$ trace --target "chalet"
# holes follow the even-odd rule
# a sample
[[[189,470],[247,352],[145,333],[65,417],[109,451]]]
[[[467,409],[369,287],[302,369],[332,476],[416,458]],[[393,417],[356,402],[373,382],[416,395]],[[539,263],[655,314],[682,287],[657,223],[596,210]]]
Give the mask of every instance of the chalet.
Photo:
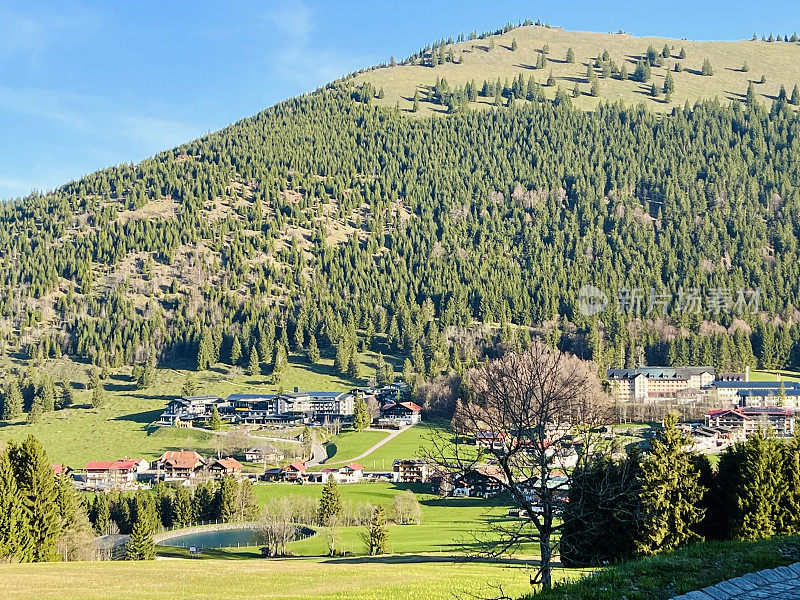
[[[265,481],[278,481],[283,478],[284,470],[278,466],[274,468],[269,468],[265,470],[261,477]]]
[[[725,427],[734,430],[740,430],[744,436],[749,436],[759,431],[765,431],[777,436],[791,436],[794,431],[795,418],[792,410],[780,407],[741,407],[730,409],[718,409],[710,410],[706,416],[706,427]]]
[[[401,425],[412,425],[418,423],[421,419],[422,408],[413,402],[391,402],[385,405],[380,409],[381,413],[379,421],[385,423],[389,423]]]
[[[242,473],[242,466],[240,462],[234,458],[229,457],[212,461],[208,468],[210,472],[215,479],[220,479],[227,476],[239,477]]]
[[[488,431],[486,432],[477,432],[475,438],[475,445],[479,447],[496,451],[502,451],[506,449],[507,441],[506,443],[507,434],[500,432],[494,432]]]
[[[260,463],[277,463],[284,458],[284,454],[279,452],[275,447],[270,444],[264,444],[263,446],[251,448],[245,452],[245,459],[247,462]]]
[[[425,483],[429,481],[431,473],[430,466],[428,462],[422,459],[396,459],[393,463],[393,481],[401,483]]]
[[[138,479],[139,473],[149,467],[149,463],[142,459],[121,459],[114,461],[90,461],[85,468],[85,488],[90,489],[128,489],[134,486]]]
[[[158,459],[156,464],[157,478],[162,477],[166,480],[193,480],[202,476],[207,464],[207,460],[198,453],[194,451],[167,451]]]
[[[358,483],[363,480],[363,466],[355,462],[339,468],[324,468],[318,473],[309,474],[309,481],[325,483],[332,477],[336,482],[341,484]]]
[[[294,462],[288,466],[283,471],[283,476],[284,480],[297,482],[301,481],[307,477],[307,468],[304,462]]]
[[[496,465],[484,465],[453,477],[450,483],[443,486],[443,491],[447,492],[449,487],[449,492],[455,496],[466,496],[486,498],[491,498],[496,496],[503,490],[503,485],[507,480],[501,468]]]

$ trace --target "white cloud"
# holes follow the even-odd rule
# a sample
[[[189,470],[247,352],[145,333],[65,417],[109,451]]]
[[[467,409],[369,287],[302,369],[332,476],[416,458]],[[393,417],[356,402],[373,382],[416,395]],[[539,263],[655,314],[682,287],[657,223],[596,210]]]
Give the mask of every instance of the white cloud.
[[[60,44],[73,43],[89,36],[101,26],[97,16],[71,3],[60,8],[62,12],[56,12],[56,8],[50,7],[45,11],[40,12],[30,11],[26,12],[14,11],[0,6],[0,59],[11,59],[22,55],[33,61],[39,60],[39,55],[49,48]]]
[[[306,89],[326,83],[351,71],[354,65],[364,62],[365,58],[346,53],[338,49],[319,47],[313,38],[315,14],[311,8],[300,0],[287,1],[265,13],[264,18],[271,32],[279,34],[280,40],[269,39],[269,43],[275,48],[268,60],[264,65],[282,78]]]
[[[0,108],[5,114],[12,113],[46,119],[84,136],[103,136],[110,132],[114,133],[115,137],[158,147],[163,147],[189,140],[200,135],[202,128],[181,120],[173,120],[147,114],[138,114],[105,97],[92,95],[34,88],[15,88],[0,86]]]

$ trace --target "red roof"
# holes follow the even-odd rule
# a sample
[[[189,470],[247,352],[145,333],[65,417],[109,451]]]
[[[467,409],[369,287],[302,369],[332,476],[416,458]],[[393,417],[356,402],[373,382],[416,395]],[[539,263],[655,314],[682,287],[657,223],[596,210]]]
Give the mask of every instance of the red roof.
[[[291,469],[300,472],[306,472],[306,467],[305,463],[299,462],[295,462],[290,464],[287,468],[287,469]]]
[[[356,462],[353,462],[346,466],[349,468],[354,471],[363,471],[364,467],[360,464]]]
[[[55,475],[57,476],[62,474],[62,465],[60,464],[54,464],[52,465]]]
[[[198,464],[205,464],[205,460],[200,454],[195,451],[166,451],[158,460],[158,462],[175,468],[193,469],[197,467]]]
[[[109,471],[113,469],[120,470],[130,470],[135,468],[138,462],[131,460],[120,460],[122,459],[114,461],[92,461],[88,462],[85,468],[86,471],[99,472]]]
[[[229,470],[241,470],[242,466],[240,462],[234,458],[230,457],[216,460],[214,464],[221,465],[224,469]]]

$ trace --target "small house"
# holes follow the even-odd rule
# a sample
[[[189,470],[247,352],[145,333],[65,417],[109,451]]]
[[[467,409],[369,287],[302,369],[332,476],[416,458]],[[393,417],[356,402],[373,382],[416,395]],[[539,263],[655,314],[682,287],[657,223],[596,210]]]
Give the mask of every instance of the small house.
[[[201,455],[195,451],[167,451],[157,460],[156,467],[157,473],[166,480],[194,480],[202,475],[207,463],[206,459]]]
[[[304,480],[307,476],[307,468],[305,463],[297,461],[290,464],[283,471],[284,480],[298,482]]]
[[[209,470],[212,475],[215,479],[220,479],[227,476],[238,477],[242,475],[242,466],[240,462],[234,458],[230,457],[218,459],[210,463]]]

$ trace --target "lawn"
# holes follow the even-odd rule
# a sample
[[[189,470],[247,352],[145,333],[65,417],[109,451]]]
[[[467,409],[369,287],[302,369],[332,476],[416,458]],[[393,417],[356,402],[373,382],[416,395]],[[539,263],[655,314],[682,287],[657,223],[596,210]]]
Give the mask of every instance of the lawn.
[[[70,384],[76,390],[76,406],[45,414],[40,422],[28,425],[23,419],[11,422],[0,421],[0,441],[19,440],[31,433],[42,439],[51,462],[68,464],[74,468],[81,468],[90,460],[110,460],[125,456],[152,459],[171,449],[193,449],[206,454],[214,452],[213,436],[207,432],[158,427],[154,424],[170,399],[180,395],[186,376],[186,370],[156,369],[152,385],[140,391],[131,380],[131,367],[111,369],[108,378],[103,381],[108,400],[105,406],[96,410],[89,405],[90,394],[86,389],[91,366],[64,358],[36,362],[34,371],[46,373],[56,382]],[[325,358],[312,366],[293,354],[289,367],[280,387],[287,389],[345,391],[365,382],[345,379],[333,370],[332,360]],[[279,387],[272,384],[267,376],[229,375],[227,366],[219,364],[210,370],[194,373],[198,394],[211,394],[223,397],[235,392],[277,392]],[[12,372],[24,373],[30,362],[3,355],[0,359],[0,379]],[[377,356],[366,352],[362,357],[362,372],[370,374]]]
[[[505,34],[493,36],[495,47],[490,49],[490,39],[468,41],[452,45],[457,62],[440,64],[435,67],[403,65],[375,69],[356,75],[355,85],[368,81],[384,92],[384,97],[372,102],[391,109],[397,105],[404,114],[410,115],[415,91],[419,90],[421,102],[417,116],[443,113],[447,108],[426,102],[426,86],[433,86],[438,78],[445,78],[452,89],[474,79],[479,91],[484,80],[513,81],[521,73],[526,81],[531,74],[539,84],[544,84],[552,72],[557,85],[543,88],[546,96],[552,100],[559,87],[571,95],[576,82],[583,95],[570,101],[579,108],[592,111],[602,102],[622,101],[629,104],[643,104],[653,112],[666,112],[701,99],[742,100],[751,81],[760,100],[769,107],[783,84],[790,93],[794,85],[800,82],[800,47],[796,44],[744,40],[732,42],[682,40],[653,37],[638,38],[628,34],[566,31],[562,29],[530,26],[513,29]],[[672,56],[664,60],[664,66],[652,68],[652,79],[646,83],[602,77],[598,68],[599,97],[590,96],[586,68],[606,49],[619,68],[625,63],[629,74],[633,74],[637,60],[651,44],[659,53],[666,44],[672,49]],[[669,69],[675,83],[670,103],[662,96],[654,99],[650,94],[651,84],[662,88]],[[537,70],[533,67],[546,44],[550,48],[546,69]],[[478,97],[471,107],[486,109],[493,105],[494,97]],[[700,68],[707,57],[714,70],[713,76],[701,76]],[[575,63],[567,63],[565,59],[568,48],[573,48]],[[684,68],[680,73],[673,70],[676,62]],[[686,58],[678,59],[681,48],[685,48]],[[511,50],[512,39],[517,41],[517,51]],[[749,67],[748,71],[740,70],[745,61]],[[759,83],[763,74],[767,82]]]
[[[794,371],[780,370],[750,370],[750,377],[751,381],[778,381],[778,375],[780,375],[781,379],[787,381],[800,381],[800,373]]]
[[[285,600],[296,599],[337,600],[449,600],[468,597],[492,597],[496,593],[488,585],[502,584],[505,592],[515,597],[529,590],[530,569],[525,561],[485,562],[455,562],[435,557],[407,557],[386,556],[374,558],[297,560],[252,560],[245,567],[238,561],[168,560],[145,563],[137,562],[105,562],[22,564],[4,565],[0,573],[0,597],[6,600],[116,600],[121,598],[140,600],[216,600],[220,598]],[[575,577],[575,571],[557,570],[556,577]]]
[[[431,437],[439,435],[442,431],[441,427],[434,423],[428,422],[422,422],[407,429],[385,444],[359,461],[367,471],[391,471],[394,458],[411,458],[423,456],[424,448],[430,447]],[[334,462],[335,458],[327,462]]]
[[[526,596],[529,600],[613,600],[625,598],[640,600],[665,600],[681,594],[700,589],[743,574],[789,564],[800,560],[800,537],[781,538],[777,537],[753,542],[713,542],[696,544],[671,553],[624,563],[598,571],[595,575],[573,584],[559,586],[550,592]]]
[[[336,462],[339,463],[349,462],[389,435],[389,431],[365,430],[361,431],[347,431],[334,437],[325,445],[328,457],[328,463]]]
[[[437,552],[460,553],[470,545],[474,532],[484,531],[487,524],[497,519],[505,519],[508,505],[497,499],[461,498],[443,498],[431,492],[431,488],[426,484],[363,483],[338,486],[344,503],[383,505],[391,516],[392,499],[405,488],[414,491],[422,507],[422,525],[391,525],[389,532],[389,550],[394,553],[425,552]],[[322,489],[321,485],[274,484],[256,486],[256,493],[263,504],[274,498],[289,495],[312,498],[318,502]],[[339,527],[337,534],[337,544],[341,550],[357,554],[363,553],[363,545],[360,535],[364,528],[357,527]],[[290,544],[290,550],[297,555],[310,556],[324,555],[327,551],[325,536],[315,536]],[[525,553],[535,554],[535,548],[526,548]]]

